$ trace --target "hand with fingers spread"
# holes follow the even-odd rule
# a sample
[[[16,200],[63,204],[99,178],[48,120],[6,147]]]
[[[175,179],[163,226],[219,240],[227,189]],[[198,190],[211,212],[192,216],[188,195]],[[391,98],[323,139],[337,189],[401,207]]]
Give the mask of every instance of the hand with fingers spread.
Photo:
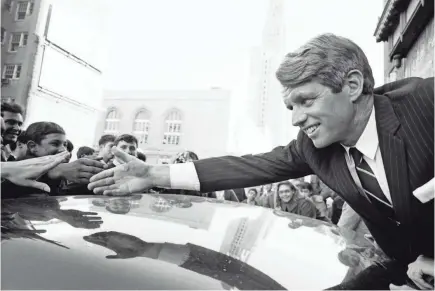
[[[92,212],[85,212],[73,209],[69,209],[67,210],[58,210],[56,213],[56,218],[65,222],[76,228],[92,229],[99,228],[103,222],[101,217],[97,216],[98,213]]]
[[[434,275],[434,259],[423,256],[419,256],[416,261],[408,265],[408,269],[407,274],[410,279],[422,290],[434,290],[434,285],[429,284],[426,279],[432,279],[433,281]]]
[[[69,181],[74,183],[85,184],[89,183],[89,179],[94,175],[104,170],[108,166],[100,161],[103,158],[95,159],[81,158],[73,162],[61,164],[52,170],[48,172],[48,177],[51,179],[58,179],[63,178]]]
[[[20,161],[8,162],[1,162],[1,175],[2,179],[6,179],[14,184],[19,186],[36,188],[50,193],[50,189],[47,184],[35,181],[40,177],[66,160],[66,158],[71,155],[67,152],[63,152],[58,154],[54,155],[28,159]]]
[[[141,192],[150,188],[158,186],[163,187],[170,187],[169,170],[169,166],[152,166],[114,147],[113,146],[112,151],[116,158],[124,163],[113,168],[104,171],[92,177],[88,186],[89,189],[94,191],[95,194],[114,195],[124,195]]]

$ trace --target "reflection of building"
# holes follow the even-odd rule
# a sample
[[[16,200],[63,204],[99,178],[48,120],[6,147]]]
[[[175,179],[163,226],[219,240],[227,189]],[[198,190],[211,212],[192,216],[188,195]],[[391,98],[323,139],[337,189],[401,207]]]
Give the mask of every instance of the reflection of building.
[[[264,236],[271,224],[273,218],[271,213],[267,211],[262,211],[262,214],[257,219],[251,220],[247,217],[238,218],[230,222],[220,249],[220,252],[238,259],[245,262],[249,259],[252,249],[256,244],[258,240]]]
[[[421,77],[425,78],[434,76],[434,1],[411,0],[384,0],[384,9],[376,28],[375,35],[377,42],[381,41],[385,42],[384,47],[384,73],[386,82],[409,77]]]
[[[136,91],[106,92],[104,102],[106,113],[102,116],[97,128],[96,141],[104,133],[118,134],[129,133],[134,135],[138,138],[139,146],[147,156],[147,162],[154,163],[168,162],[173,155],[183,150],[193,151],[201,158],[226,154],[229,128],[230,95],[228,91],[216,89],[208,90],[186,91]]]
[[[101,54],[102,17],[104,13],[104,6],[102,1],[68,0],[57,1],[49,0],[40,0],[22,1],[2,0],[2,17],[1,21],[2,49],[2,100],[22,104],[26,110],[26,125],[36,121],[52,121],[62,125],[67,132],[68,136],[74,143],[82,145],[93,142],[94,129],[90,130],[83,130],[95,126],[98,113],[98,109],[102,100],[100,83],[102,74],[99,69],[102,65]]]

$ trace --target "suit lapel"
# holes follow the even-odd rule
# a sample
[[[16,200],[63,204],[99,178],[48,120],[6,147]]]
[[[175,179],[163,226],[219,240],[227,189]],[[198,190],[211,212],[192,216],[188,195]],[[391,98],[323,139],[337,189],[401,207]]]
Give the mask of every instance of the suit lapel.
[[[411,224],[411,204],[409,192],[410,191],[407,162],[407,158],[404,143],[396,134],[400,128],[400,123],[388,98],[383,96],[379,96],[375,95],[375,111],[380,148],[383,160],[384,167],[389,187],[393,205],[396,214],[396,218],[402,223]]]

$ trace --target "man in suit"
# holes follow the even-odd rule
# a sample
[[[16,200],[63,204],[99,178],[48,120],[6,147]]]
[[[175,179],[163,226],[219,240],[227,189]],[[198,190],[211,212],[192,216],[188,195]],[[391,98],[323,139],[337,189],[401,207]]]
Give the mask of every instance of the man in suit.
[[[350,40],[330,34],[324,34],[312,39],[296,51],[287,55],[276,73],[278,79],[285,89],[284,102],[287,108],[292,111],[292,123],[301,128],[296,140],[291,141],[287,146],[278,147],[268,153],[238,157],[229,156],[205,159],[185,164],[166,166],[156,166],[146,165],[126,156],[130,162],[120,167],[105,171],[93,177],[89,186],[95,193],[114,194],[119,195],[136,192],[155,186],[207,191],[255,186],[315,174],[330,188],[346,201],[363,219],[378,244],[392,260],[385,272],[380,272],[375,266],[363,274],[365,279],[340,288],[374,289],[387,289],[390,282],[402,285],[407,279],[406,266],[422,254],[433,259],[434,233],[434,200],[423,203],[413,195],[413,190],[434,181],[434,79],[408,78],[375,89],[371,68],[363,51]],[[411,278],[415,283],[423,286],[423,278]],[[118,150],[115,155],[123,155]]]

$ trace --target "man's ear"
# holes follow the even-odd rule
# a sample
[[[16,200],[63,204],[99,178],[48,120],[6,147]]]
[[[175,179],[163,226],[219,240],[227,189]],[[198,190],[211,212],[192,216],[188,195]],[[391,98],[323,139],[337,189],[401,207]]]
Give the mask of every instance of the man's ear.
[[[28,141],[27,144],[27,149],[28,153],[30,153],[32,155],[36,155],[37,149],[37,144],[33,141]]]
[[[352,102],[356,102],[362,94],[363,90],[364,81],[364,77],[362,73],[358,70],[351,70],[347,75],[345,83],[345,85],[347,85],[349,89],[348,90],[349,97]]]

